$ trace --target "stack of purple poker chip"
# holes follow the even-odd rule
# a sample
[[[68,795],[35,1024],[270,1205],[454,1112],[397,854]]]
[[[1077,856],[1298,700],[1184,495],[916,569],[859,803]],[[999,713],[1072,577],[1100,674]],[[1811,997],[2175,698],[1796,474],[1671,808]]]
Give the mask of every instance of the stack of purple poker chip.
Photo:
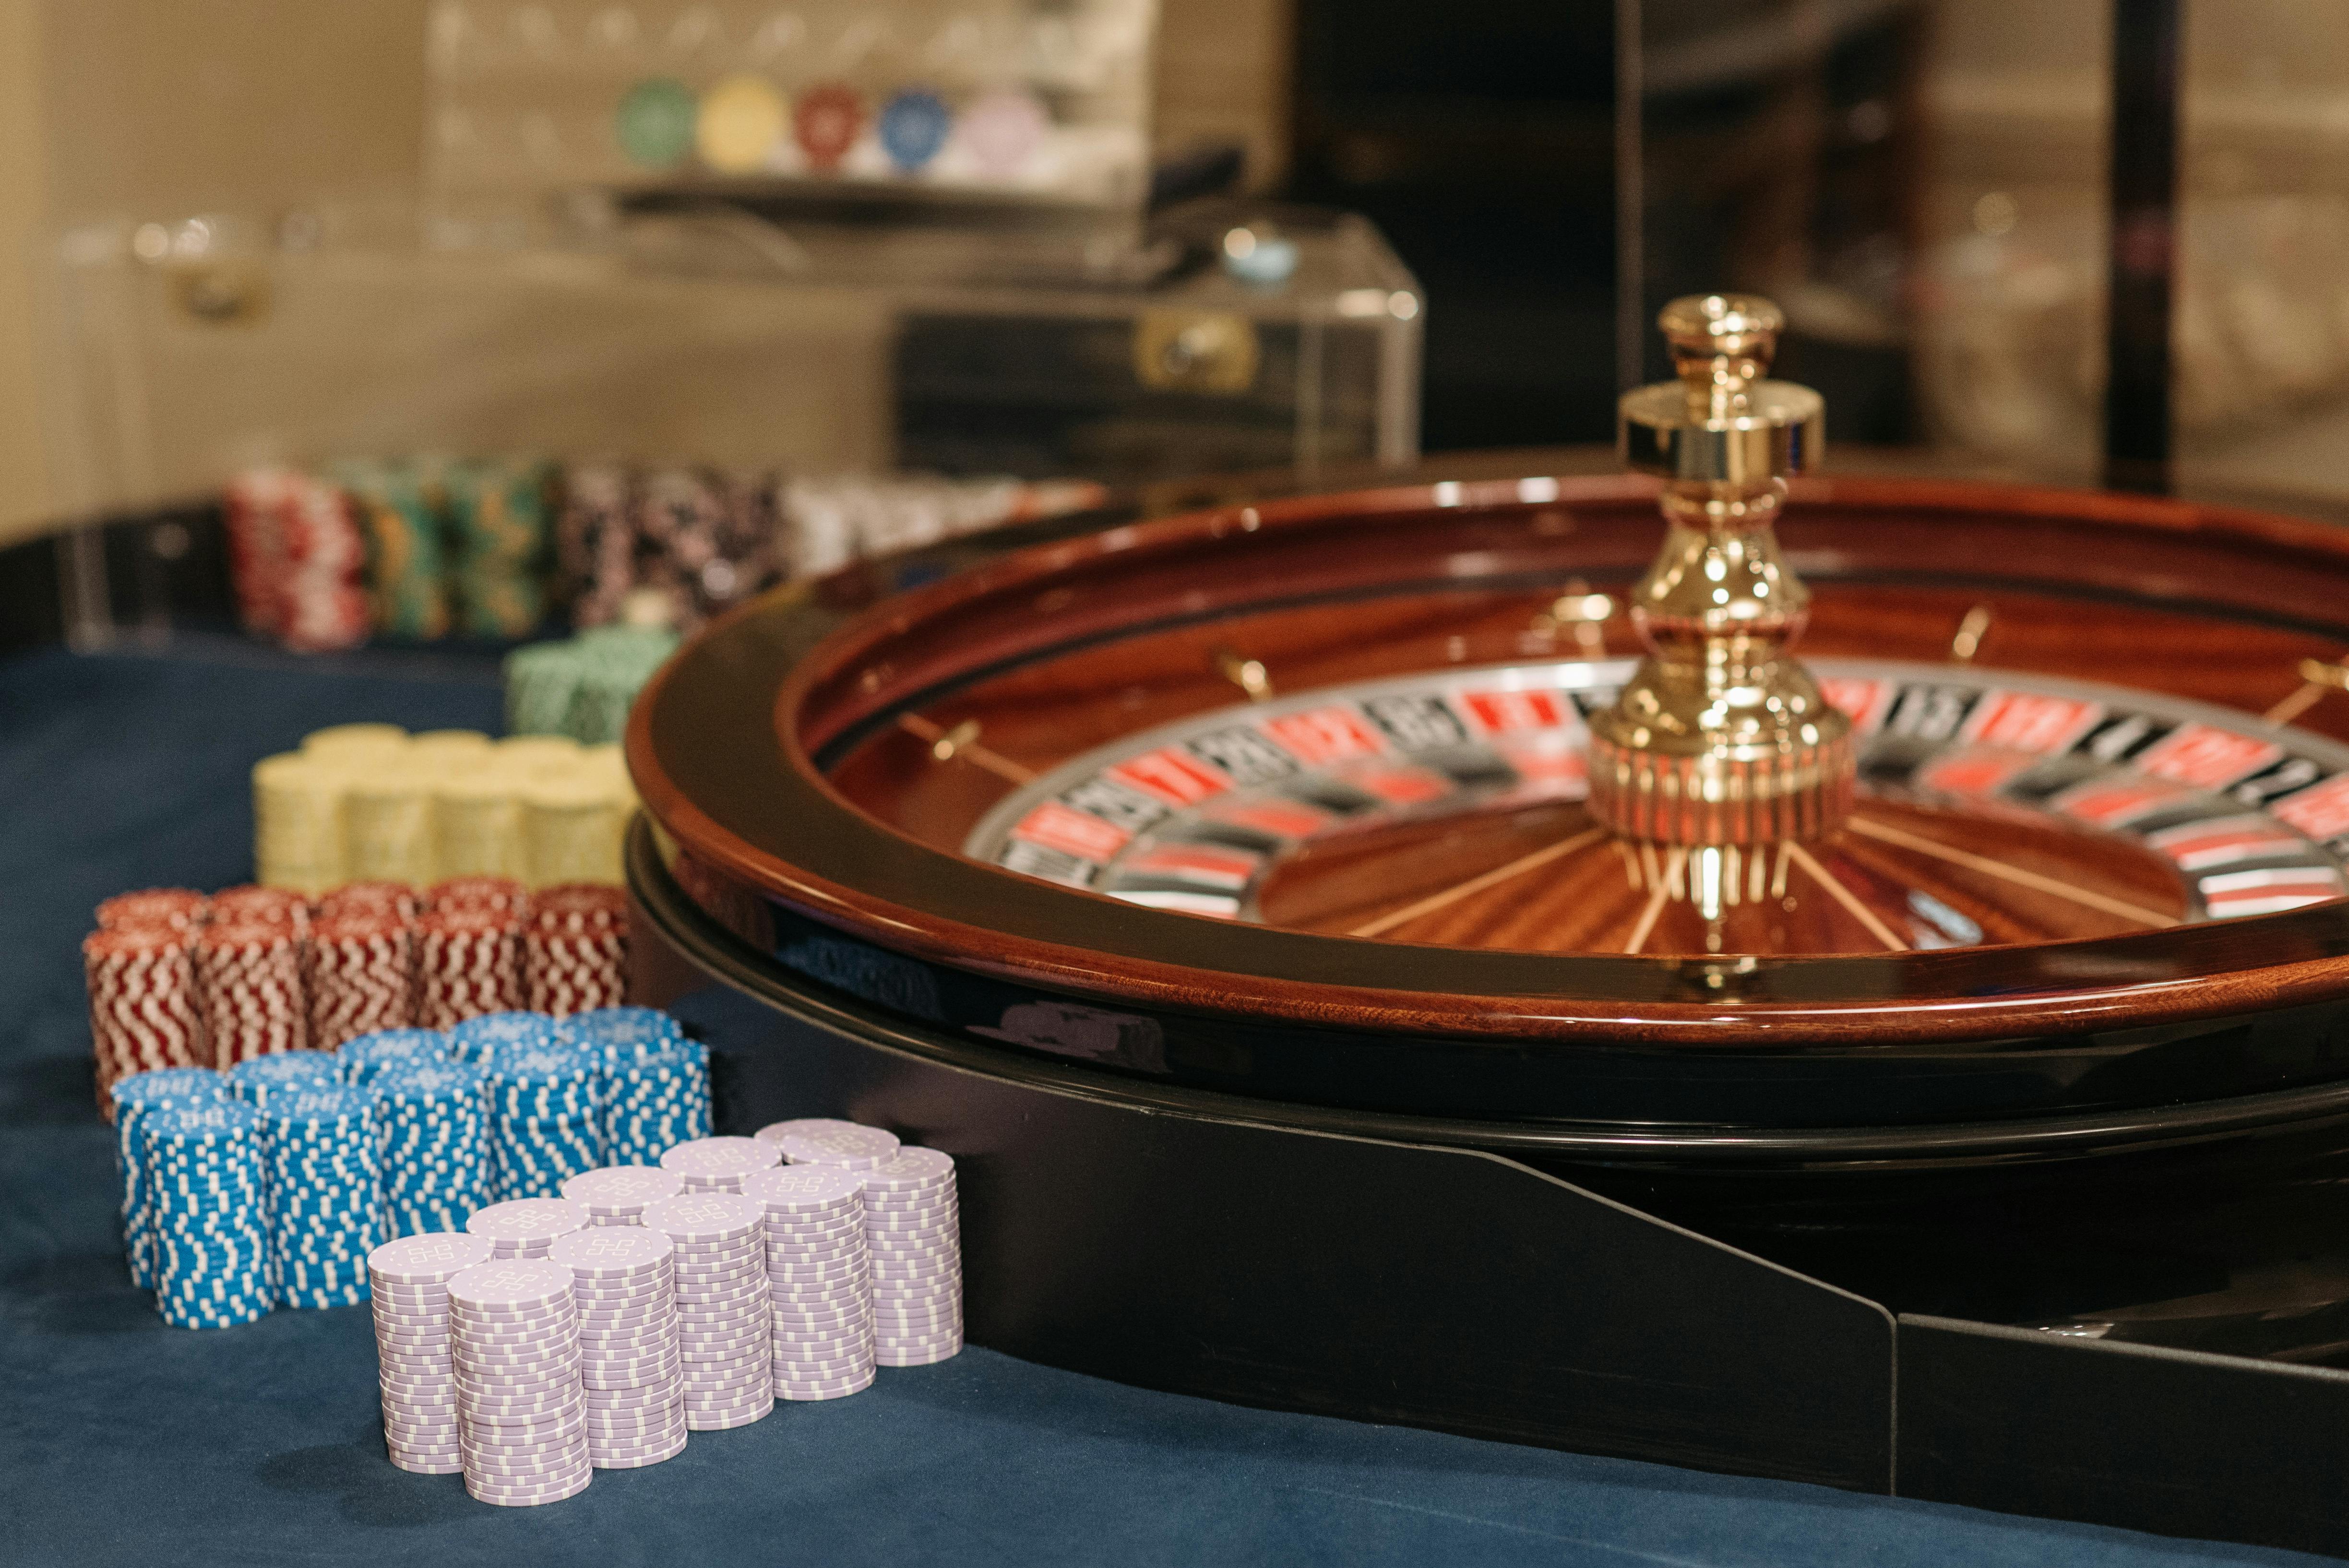
[[[641,1468],[676,1457],[688,1440],[675,1299],[674,1243],[661,1232],[631,1224],[581,1230],[556,1242],[548,1259],[573,1270],[574,1300],[580,1315],[580,1367],[589,1463],[599,1469]]]
[[[774,1398],[770,1369],[771,1325],[762,1204],[743,1195],[709,1191],[660,1201],[647,1207],[641,1223],[671,1240],[685,1417],[691,1430],[716,1430],[746,1425],[771,1412]]]
[[[367,1263],[379,1363],[383,1418],[388,1452],[394,1466],[417,1473],[452,1474],[462,1470],[457,1391],[450,1353],[449,1282],[460,1272],[492,1258],[492,1244],[483,1238],[446,1232],[416,1234],[380,1244],[368,1254]]]
[[[684,1179],[672,1172],[641,1165],[615,1165],[586,1171],[564,1180],[562,1196],[586,1208],[589,1227],[639,1226],[643,1210],[652,1202],[678,1195],[687,1190]]]
[[[896,1153],[900,1140],[885,1130],[850,1121],[821,1118],[792,1119],[769,1125],[757,1132],[758,1140],[776,1143],[789,1163],[833,1165],[854,1171],[868,1171]]]
[[[763,1204],[772,1316],[772,1377],[776,1398],[788,1400],[823,1400],[852,1395],[872,1385],[875,1373],[871,1289],[861,1192],[863,1175],[833,1166],[801,1165],[761,1171],[746,1180],[744,1195]]]
[[[876,1362],[884,1367],[906,1367],[943,1361],[961,1350],[963,1328],[957,1194],[954,1160],[935,1149],[909,1148],[863,1173],[865,1238],[870,1257]]]
[[[502,1506],[528,1506],[559,1501],[583,1491],[592,1479],[580,1368],[580,1323],[570,1270],[549,1258],[494,1260],[462,1270],[449,1282],[451,1361],[458,1391],[458,1432],[467,1490],[477,1500]]]
[[[587,1227],[591,1216],[586,1207],[566,1198],[541,1197],[505,1201],[477,1211],[466,1221],[466,1232],[491,1241],[495,1259],[544,1258],[557,1238]]]
[[[776,1167],[781,1157],[780,1149],[772,1142],[753,1138],[718,1136],[691,1140],[674,1146],[660,1156],[660,1169],[681,1177],[687,1191],[743,1191],[743,1180],[753,1173]]]

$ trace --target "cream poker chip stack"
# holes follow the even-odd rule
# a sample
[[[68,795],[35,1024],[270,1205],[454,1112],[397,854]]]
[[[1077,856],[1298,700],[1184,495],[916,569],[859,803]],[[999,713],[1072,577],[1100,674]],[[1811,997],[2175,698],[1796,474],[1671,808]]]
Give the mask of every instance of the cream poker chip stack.
[[[581,1370],[580,1324],[571,1270],[547,1258],[496,1260],[467,1268],[449,1281],[451,1366],[458,1391],[458,1434],[467,1491],[479,1501],[504,1506],[527,1506],[559,1501],[585,1490],[592,1478]]]
[[[466,1232],[491,1241],[495,1258],[543,1258],[558,1238],[586,1227],[590,1217],[585,1206],[564,1198],[528,1198],[492,1204],[475,1212],[466,1222]]]
[[[367,1259],[378,1361],[385,1439],[391,1462],[402,1470],[429,1474],[455,1474],[463,1468],[458,1433],[458,1398],[450,1346],[449,1281],[465,1269],[491,1259],[491,1243],[483,1238],[448,1232],[409,1236],[377,1246]]]
[[[781,1150],[774,1143],[753,1138],[720,1136],[698,1139],[674,1146],[660,1156],[660,1169],[681,1177],[687,1191],[742,1191],[745,1177],[774,1167],[781,1162]]]
[[[632,1469],[656,1464],[682,1452],[688,1439],[675,1301],[674,1243],[660,1231],[630,1225],[592,1228],[565,1236],[554,1244],[548,1260],[573,1270],[574,1301],[580,1315],[580,1371],[589,1460],[595,1469]]]
[[[805,1164],[760,1171],[746,1180],[744,1195],[763,1205],[772,1318],[772,1378],[777,1398],[799,1401],[832,1399],[859,1392],[873,1383],[875,1366],[870,1274],[861,1191],[864,1176],[837,1167]]]
[[[588,1171],[566,1179],[563,1185],[563,1197],[584,1206],[588,1211],[590,1227],[640,1225],[644,1209],[652,1202],[679,1195],[687,1190],[685,1180],[675,1172],[640,1165],[614,1165]]]
[[[883,1367],[914,1367],[946,1360],[961,1349],[963,1322],[957,1196],[955,1162],[936,1150],[910,1148],[863,1172],[865,1236],[871,1266],[876,1361]]]
[[[750,1424],[771,1412],[774,1397],[770,1373],[771,1322],[767,1276],[763,1205],[750,1198],[720,1191],[704,1191],[660,1201],[645,1209],[641,1224],[666,1235],[676,1247],[673,1260],[686,1420],[691,1430],[720,1429]]]

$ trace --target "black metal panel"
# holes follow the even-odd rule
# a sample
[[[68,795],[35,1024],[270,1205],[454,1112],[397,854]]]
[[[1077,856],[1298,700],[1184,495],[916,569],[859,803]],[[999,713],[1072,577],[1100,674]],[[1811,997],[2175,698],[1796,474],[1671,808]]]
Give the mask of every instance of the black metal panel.
[[[2106,482],[2113,488],[2164,491],[2169,488],[2172,294],[2176,248],[2179,78],[2180,0],[2114,0],[2109,190],[2109,275],[2106,412]]]
[[[2349,1553],[2349,1494],[2341,1487],[2341,1456],[2349,1450],[2349,1373],[1904,1315],[1899,1323],[1899,1491],[1918,1498],[2196,1538],[2215,1538],[2337,1554]]]
[[[717,1052],[721,1130],[741,1133],[787,1115],[851,1115],[957,1157],[971,1339],[1019,1357],[1131,1383],[1234,1401],[1879,1491],[1889,1487],[1892,1320],[1878,1307],[1488,1154],[1309,1134],[1258,1124],[1160,1113],[961,1071],[892,1050],[867,1023],[816,999],[792,1013],[716,986],[671,1004]]]

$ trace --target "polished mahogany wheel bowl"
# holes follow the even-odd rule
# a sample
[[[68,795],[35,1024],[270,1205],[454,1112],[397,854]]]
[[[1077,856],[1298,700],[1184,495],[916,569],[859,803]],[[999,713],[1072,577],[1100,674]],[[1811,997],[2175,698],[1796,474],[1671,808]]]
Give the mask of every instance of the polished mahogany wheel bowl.
[[[1779,849],[1671,851],[1616,841],[1584,808],[1584,717],[1629,676],[1636,643],[1607,608],[1652,558],[1661,529],[1649,480],[1538,478],[1313,497],[1088,531],[966,542],[777,593],[712,627],[675,658],[636,707],[628,755],[654,827],[632,866],[644,903],[675,944],[750,991],[856,1010],[901,1049],[1092,1095],[1494,1151],[1621,1184],[1689,1182],[1767,1208],[1835,1180],[2006,1181],[2016,1172],[2306,1173],[2349,1144],[2349,696],[2302,674],[2349,646],[2349,537],[2303,521],[2110,495],[1889,480],[1798,481],[1778,532],[1816,599],[1801,654],[1855,727],[1859,802],[1831,837]]]

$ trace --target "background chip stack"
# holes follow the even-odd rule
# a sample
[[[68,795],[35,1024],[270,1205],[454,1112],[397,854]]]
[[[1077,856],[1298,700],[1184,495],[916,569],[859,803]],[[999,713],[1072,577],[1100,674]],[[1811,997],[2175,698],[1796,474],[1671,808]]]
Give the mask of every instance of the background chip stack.
[[[100,1108],[110,1108],[109,1088],[128,1076],[155,1069],[201,1066],[209,1057],[199,1019],[189,934],[162,924],[95,931],[82,943],[98,1090]]]
[[[487,1125],[483,1102],[487,1077],[478,1066],[422,1053],[378,1059],[368,1068],[363,1087],[377,1096],[378,1138],[387,1234],[394,1236],[460,1229],[488,1202]],[[365,1042],[354,1041],[346,1053]]]
[[[770,1372],[771,1326],[767,1280],[763,1208],[754,1200],[728,1192],[689,1193],[651,1204],[643,1212],[643,1227],[664,1233],[672,1243],[686,1424],[693,1430],[724,1429],[749,1424],[771,1412],[774,1397]]]
[[[481,1238],[434,1233],[388,1241],[368,1255],[367,1263],[386,1442],[392,1464],[416,1473],[451,1474],[462,1470],[457,1394],[450,1348],[448,1284],[459,1272],[490,1260],[492,1249]]]
[[[585,627],[599,626],[616,620],[630,592],[636,586],[636,542],[630,514],[630,478],[625,468],[605,464],[574,464],[565,470],[555,538],[558,591],[570,604],[574,624]]]
[[[167,1323],[179,1327],[223,1327],[255,1320],[271,1311],[274,1294],[264,1223],[264,1181],[258,1113],[247,1105],[225,1099],[158,1110],[143,1118],[138,1130],[141,1181],[151,1196],[158,1309]]]
[[[336,1087],[341,1080],[337,1058],[324,1053],[304,1050],[254,1058],[234,1067],[221,1077],[226,1093],[263,1110],[276,1098],[311,1088]]]
[[[394,904],[384,904],[322,913],[311,926],[309,986],[310,1042],[315,1049],[331,1052],[356,1037],[409,1026],[412,1019],[413,960],[410,919]]]
[[[268,1211],[281,1303],[291,1306],[317,1309],[353,1305],[367,1297],[367,1258],[384,1240],[374,1099],[370,1091],[337,1085],[274,1095],[261,1109],[261,1127],[269,1182]]]
[[[350,777],[349,762],[305,751],[270,755],[254,765],[251,776],[254,804],[255,878],[264,884],[315,893],[345,880],[345,801]]]
[[[519,961],[523,922],[518,917],[481,907],[430,910],[418,918],[414,940],[417,982],[415,1016],[426,1027],[445,1028],[481,1015],[517,1009],[523,1000]]]
[[[333,476],[364,526],[367,543],[367,571],[375,628],[402,638],[430,639],[446,635],[451,622],[445,581],[447,554],[433,476],[426,467],[403,462],[354,461],[336,465]]]
[[[139,1289],[152,1290],[157,1284],[156,1188],[146,1173],[140,1130],[148,1116],[165,1110],[220,1101],[224,1095],[219,1075],[202,1068],[173,1068],[143,1071],[125,1076],[112,1085],[111,1093],[126,1256],[131,1281]]]
[[[661,1462],[682,1451],[688,1441],[675,1301],[674,1247],[665,1233],[637,1226],[613,1226],[579,1232],[556,1241],[548,1258],[573,1270],[574,1300],[580,1315],[580,1367],[589,1460],[595,1469],[634,1469]]]
[[[546,1016],[512,1008],[470,1017],[449,1028],[446,1037],[450,1052],[457,1059],[473,1062],[486,1069],[496,1057],[507,1051],[564,1043],[572,1039],[567,1026],[559,1026]]]
[[[529,635],[545,617],[548,541],[554,475],[552,466],[537,459],[506,458],[477,459],[453,465],[446,474],[446,511],[455,552],[453,577],[462,629],[473,636],[511,639]]]
[[[585,1490],[591,1479],[580,1375],[579,1321],[569,1269],[544,1258],[492,1261],[464,1270],[450,1281],[451,1362],[459,1396],[459,1429],[467,1490],[477,1500],[500,1505],[524,1506],[558,1501]]]
[[[599,885],[575,884],[544,888],[533,898],[523,938],[524,987],[528,1008],[558,1016],[616,1006],[624,1002],[626,984],[627,900],[620,889]]]
[[[646,1166],[606,1166],[569,1178],[563,1184],[563,1196],[588,1210],[590,1227],[639,1226],[644,1210],[653,1202],[679,1195],[686,1190],[683,1179],[671,1172]]]
[[[360,581],[367,552],[358,524],[336,488],[290,469],[270,469],[248,472],[231,484],[226,494],[226,527],[232,578],[243,626],[300,652],[354,647],[368,634],[368,605]]]
[[[709,1137],[680,1143],[660,1155],[659,1169],[678,1176],[686,1191],[719,1191],[742,1193],[746,1178],[780,1163],[780,1151],[773,1144],[752,1138]]]
[[[489,1240],[497,1259],[545,1258],[556,1240],[587,1227],[589,1216],[585,1207],[564,1198],[533,1198],[497,1202],[475,1213],[467,1222],[467,1233]]]
[[[870,1386],[875,1375],[872,1293],[859,1173],[827,1166],[792,1166],[759,1171],[746,1181],[743,1194],[763,1206],[772,1322],[771,1374],[776,1398],[798,1402],[846,1397]]]
[[[208,900],[204,895],[189,889],[158,888],[123,893],[105,900],[95,908],[94,923],[102,930],[163,929],[187,937],[206,919]]]
[[[498,1201],[557,1194],[564,1179],[605,1164],[598,1100],[598,1064],[593,1051],[564,1041],[498,1050],[488,1061],[492,1193]]]
[[[450,910],[485,910],[497,914],[521,916],[527,913],[530,903],[528,892],[518,879],[496,874],[465,874],[448,878],[431,886],[425,900],[430,908]]]

